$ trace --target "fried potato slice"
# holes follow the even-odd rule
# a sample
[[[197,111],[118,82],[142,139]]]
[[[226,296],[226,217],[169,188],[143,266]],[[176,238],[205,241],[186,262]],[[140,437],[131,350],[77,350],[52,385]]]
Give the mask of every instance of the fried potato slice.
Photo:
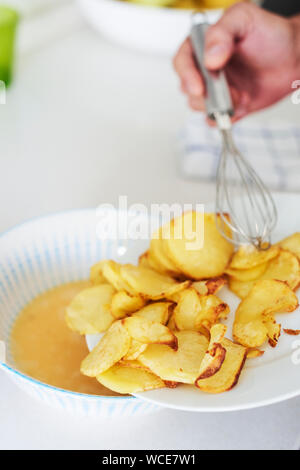
[[[152,267],[149,261],[149,255],[148,250],[141,255],[139,257],[138,261],[138,265],[146,268],[151,269],[157,270],[156,268]]]
[[[97,263],[93,265],[90,269],[90,279],[93,285],[97,285],[105,283],[107,283],[107,281],[102,272],[104,263],[106,262],[106,260],[102,260]]]
[[[198,281],[196,281],[192,282],[191,287],[195,290],[196,290],[199,295],[204,296],[211,295],[215,294],[220,290],[227,284],[227,280],[224,275],[219,277],[217,277],[209,279]],[[180,299],[181,292],[178,293],[171,296],[168,296],[168,299],[173,301],[174,302],[178,303]]]
[[[120,271],[121,265],[113,260],[107,260],[103,262],[102,273],[105,278],[117,291],[121,291],[125,290],[127,292],[132,295],[138,295],[138,292],[131,288],[129,284],[122,277]]]
[[[300,282],[300,267],[298,258],[290,252],[281,249],[277,257],[271,259],[264,273],[260,276],[259,280],[269,280],[274,279],[284,281],[288,284],[291,289],[296,289]],[[252,288],[256,281],[241,282],[241,281],[230,279],[229,288],[241,298],[245,298]]]
[[[146,303],[145,299],[140,296],[134,296],[123,290],[115,293],[112,298],[111,307],[111,312],[115,319],[121,319],[132,313],[137,311],[143,307]]]
[[[148,267],[153,270],[164,275],[170,276],[169,275],[171,274],[163,268],[162,267],[160,264],[158,264],[156,260],[150,252],[148,252],[148,256],[147,260],[149,265]]]
[[[122,320],[119,320],[112,324],[112,326],[107,331],[94,348],[82,362],[80,370],[83,374],[91,377],[95,377],[107,370],[115,364],[122,358],[125,356],[129,349],[131,343],[131,339],[129,334],[122,322]]]
[[[202,326],[209,330],[214,323],[216,323],[221,314],[225,315],[229,313],[229,308],[227,304],[222,301],[215,295],[200,296],[194,288],[185,289],[181,294],[177,305],[174,310],[174,319],[176,326],[179,330],[191,330],[202,331]]]
[[[109,369],[102,373],[97,375],[97,380],[104,386],[109,389],[121,394],[131,394],[165,387],[165,383],[158,377],[149,371],[129,365],[120,364],[116,364]]]
[[[131,344],[129,349],[125,356],[122,358],[127,361],[132,361],[137,359],[140,355],[142,353],[145,351],[148,345],[147,343],[143,343],[134,339],[131,339]]]
[[[285,281],[293,291],[299,286],[300,280],[300,267],[298,258],[292,253],[288,251],[281,250],[278,256],[270,261],[266,271],[262,277],[264,279],[275,279]]]
[[[293,336],[297,336],[300,335],[300,330],[298,329],[294,330],[296,329],[284,329],[284,332],[289,335]]]
[[[138,294],[147,299],[157,300],[165,298],[174,294],[186,288],[190,284],[189,280],[181,283],[177,282],[172,278],[159,273],[153,270],[140,266],[136,266],[127,264],[120,267],[120,272],[122,277],[129,286]]]
[[[211,295],[216,293],[223,287],[227,284],[227,280],[224,276],[220,276],[220,277],[213,278],[201,281],[196,281],[192,283],[192,287],[201,295]]]
[[[285,238],[277,244],[283,249],[289,251],[295,255],[296,255],[299,260],[300,258],[300,232],[297,232]]]
[[[169,346],[170,348],[177,349],[177,339],[173,332],[172,332],[165,326],[160,323],[154,322],[142,317],[132,316],[133,317],[128,317],[122,320],[123,325],[125,326],[131,338],[141,343],[150,344],[164,344]]]
[[[203,295],[208,295],[209,290],[207,284],[206,280],[201,280],[203,281],[196,281],[192,283],[191,287],[200,295],[205,296]],[[178,301],[179,299],[179,298],[175,300]]]
[[[251,245],[242,245],[233,256],[229,265],[229,269],[236,269],[240,270],[245,269],[251,269],[257,266],[265,263],[269,261],[277,256],[279,252],[279,247],[274,245],[267,250],[259,250]]]
[[[248,295],[255,283],[255,281],[250,281],[244,282],[230,277],[229,282],[229,289],[241,299],[243,299]]]
[[[148,250],[147,252],[143,253],[139,258],[139,266],[154,270],[155,271],[162,274],[165,274],[165,272],[163,272],[161,267],[150,254]]]
[[[223,274],[233,252],[233,245],[224,238],[220,233],[216,225],[215,214],[203,214],[193,211],[184,213],[181,217],[173,219],[170,224],[170,236],[168,239],[164,238],[163,243],[164,250],[167,256],[174,264],[186,277],[197,280],[219,276]],[[192,240],[190,238],[193,233],[195,236],[197,229],[203,227],[204,222],[204,242],[202,248],[196,248],[192,249],[191,244]],[[198,231],[196,236],[201,237]],[[231,236],[230,231],[227,235]]]
[[[172,313],[167,324],[167,326],[170,330],[174,332],[174,331],[178,331],[178,329],[175,322],[174,313]]]
[[[256,348],[252,348],[254,349],[248,349],[247,354],[247,359],[251,359],[259,357],[261,357],[264,353],[265,352]]]
[[[207,295],[209,296],[200,297],[201,310],[197,316],[195,323],[195,327],[200,330],[202,326],[210,330],[213,325],[220,319],[226,319],[230,311],[229,306],[215,295]]]
[[[139,356],[139,361],[157,375],[166,381],[193,384],[198,375],[201,363],[209,343],[205,336],[195,331],[180,331],[175,334],[178,340],[178,350],[174,351],[164,345],[149,345],[144,353]]]
[[[170,302],[156,302],[148,305],[142,308],[132,315],[135,316],[141,317],[149,320],[153,322],[162,323],[160,324],[166,325],[168,321],[171,310],[173,304]]]
[[[274,348],[277,346],[279,338],[281,334],[281,325],[277,323],[273,316],[272,315],[264,314],[263,318],[263,322],[267,329],[267,335],[269,344]]]
[[[199,375],[197,380],[205,379],[210,377],[217,373],[220,369],[225,359],[226,355],[226,350],[221,343],[226,333],[227,329],[225,325],[220,324],[216,324],[211,328],[210,333],[211,334],[209,346],[203,359],[200,366]]]
[[[270,261],[266,270],[261,279],[275,279],[285,281],[289,286],[293,290],[297,288],[300,282],[300,271],[299,260],[295,255],[288,251],[280,250],[279,255],[275,258]]]
[[[180,384],[179,382],[169,381],[164,381],[166,387],[169,388],[173,389],[178,387]]]
[[[136,312],[131,316],[135,317],[135,316],[144,318],[147,320],[165,325],[167,323],[169,316],[169,310],[172,305],[172,302],[158,302],[150,304]],[[128,352],[124,358],[124,359],[131,360],[137,359],[142,352],[144,352],[148,345],[136,340],[132,339],[131,345]]]
[[[154,270],[155,271],[162,274],[176,278],[178,280],[183,277],[179,274],[175,273],[175,267],[171,272],[171,270],[164,267],[163,266],[163,265],[158,263],[151,252],[149,251],[144,252],[139,258],[139,266]]]
[[[227,268],[225,272],[227,274],[233,278],[244,282],[248,281],[252,281],[257,279],[261,277],[263,275],[267,268],[268,264],[266,261],[265,263],[263,263],[248,269],[241,269]]]
[[[198,315],[201,310],[200,297],[195,289],[189,288],[180,293],[179,296],[178,303],[174,310],[174,320],[176,327],[180,330],[195,330],[195,325],[196,319]]]
[[[274,328],[274,324],[272,324],[272,315],[281,312],[291,312],[297,308],[298,304],[298,300],[294,292],[290,289],[286,283],[276,280],[262,280],[257,281],[247,297],[241,301],[237,309],[233,329],[233,335],[235,340],[241,344],[249,348],[259,348],[269,338],[271,342],[276,340],[276,330],[278,332],[278,327]]]
[[[107,330],[113,322],[115,320],[110,311],[110,304],[115,291],[111,285],[107,284],[101,284],[83,290],[77,294],[66,309],[65,319],[67,324],[71,330],[78,332],[81,334],[96,334]]]
[[[124,358],[123,358],[116,364],[121,365],[127,366],[129,367],[141,369],[146,371],[150,371],[151,372],[147,367],[142,364],[137,360],[127,360]]]
[[[214,394],[225,392],[230,390],[237,384],[247,356],[247,349],[240,345],[234,343],[226,338],[224,338],[221,343],[226,351],[225,359],[219,371],[209,378],[199,379],[196,380],[195,385],[203,392]]]
[[[181,272],[167,255],[164,250],[164,247],[162,238],[162,234],[167,230],[168,224],[166,225],[162,227],[153,234],[151,240],[149,250],[149,261],[153,268],[158,270],[158,271],[171,276],[175,276]]]

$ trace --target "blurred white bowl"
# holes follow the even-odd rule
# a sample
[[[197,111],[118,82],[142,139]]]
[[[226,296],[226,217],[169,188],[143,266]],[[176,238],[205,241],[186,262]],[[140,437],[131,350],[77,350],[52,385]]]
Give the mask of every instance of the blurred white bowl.
[[[125,1],[113,0],[78,0],[79,5],[84,16],[91,25],[108,39],[125,46],[143,51],[168,55],[173,55],[176,51],[181,43],[189,33],[190,28],[192,11],[183,9],[155,7],[137,4]],[[207,10],[209,22],[214,23],[220,16],[223,10]]]
[[[75,280],[88,278],[90,265],[102,258],[110,258],[119,259],[120,246],[125,244],[110,238],[100,240],[95,231],[100,220],[95,208],[61,213],[39,218],[22,224],[5,233],[0,236],[0,341],[0,366],[23,391],[44,402],[54,407],[67,410],[74,414],[105,417],[118,416],[128,416],[148,413],[159,407],[131,396],[117,397],[100,396],[77,393],[57,388],[34,379],[16,370],[10,348],[10,332],[16,316],[24,306],[40,293],[57,285]],[[128,242],[126,244],[127,252],[121,256],[124,262],[137,261],[138,254],[146,249],[147,242],[143,241]],[[126,213],[119,212],[121,218],[127,217]],[[6,343],[6,358],[3,350]]]

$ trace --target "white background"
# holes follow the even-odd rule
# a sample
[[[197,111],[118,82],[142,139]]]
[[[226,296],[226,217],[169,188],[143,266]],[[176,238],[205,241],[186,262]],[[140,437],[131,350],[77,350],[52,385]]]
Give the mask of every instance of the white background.
[[[120,48],[104,41],[82,21],[74,6],[70,7],[63,18],[46,28],[37,26],[36,20],[22,26],[20,34],[15,80],[7,95],[7,104],[0,107],[0,197],[1,203],[0,231],[31,217],[68,208],[94,207],[103,202],[117,203],[118,194],[127,194],[130,203],[173,202],[205,203],[214,198],[213,185],[185,181],[177,172],[176,135],[184,123],[187,111],[184,98],[179,93],[177,80],[169,58],[155,57]],[[295,447],[300,431],[300,398],[262,409],[224,414],[193,414],[164,410],[142,418],[135,417],[125,420],[104,421],[79,418],[46,407],[26,396],[0,371],[0,448],[105,449],[290,449]],[[299,122],[300,106],[292,105],[288,99],[283,103],[251,119]],[[33,30],[38,32],[37,38],[32,35]]]

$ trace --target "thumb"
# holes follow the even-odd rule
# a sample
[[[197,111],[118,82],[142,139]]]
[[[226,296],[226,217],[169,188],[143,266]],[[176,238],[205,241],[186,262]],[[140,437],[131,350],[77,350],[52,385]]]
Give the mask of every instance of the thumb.
[[[224,68],[234,53],[236,41],[237,42],[244,39],[249,29],[249,23],[251,19],[249,13],[245,7],[246,6],[236,5],[225,12],[221,19],[214,25],[209,28],[206,35],[204,61],[206,67],[210,70],[215,71]]]
[[[206,41],[204,60],[205,65],[208,70],[215,71],[224,68],[229,61],[232,56],[234,52],[234,43],[232,38],[226,33],[220,29],[217,31],[213,31],[209,36]]]

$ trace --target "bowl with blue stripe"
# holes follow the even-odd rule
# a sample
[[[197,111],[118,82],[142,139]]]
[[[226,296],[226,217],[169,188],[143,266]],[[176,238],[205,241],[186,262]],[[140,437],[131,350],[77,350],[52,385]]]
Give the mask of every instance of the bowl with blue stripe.
[[[37,218],[21,224],[0,235],[0,366],[16,384],[26,393],[50,406],[70,411],[75,414],[106,417],[117,416],[128,416],[148,413],[158,409],[156,405],[131,396],[97,396],[68,391],[43,383],[17,370],[10,349],[10,333],[18,313],[33,299],[40,294],[54,287],[68,282],[88,279],[90,266],[101,259],[113,259],[124,262],[136,262],[138,257],[147,248],[148,240],[121,240],[117,235],[116,226],[128,219],[128,213],[120,211],[105,212],[110,216],[106,232],[102,229],[104,225],[104,214],[94,209],[85,209],[64,212]]]

